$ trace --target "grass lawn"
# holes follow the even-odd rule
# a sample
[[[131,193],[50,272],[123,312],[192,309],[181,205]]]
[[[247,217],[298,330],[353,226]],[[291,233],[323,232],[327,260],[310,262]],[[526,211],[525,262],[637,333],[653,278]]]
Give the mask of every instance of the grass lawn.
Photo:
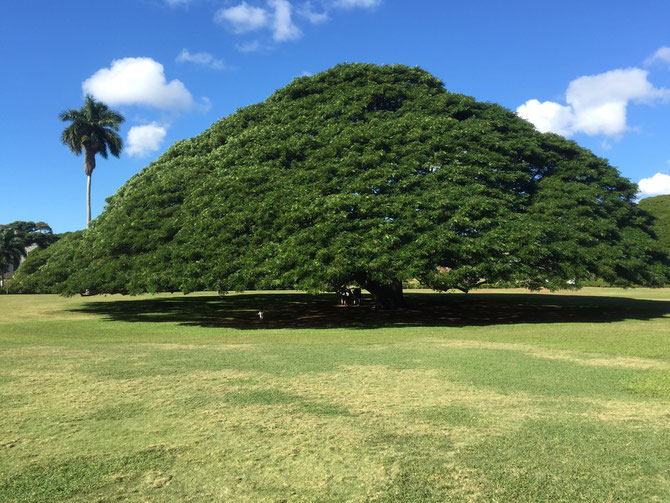
[[[592,501],[670,501],[670,290],[586,289],[576,293],[557,294],[493,291],[465,295],[407,292],[410,308],[393,312],[338,307],[334,295],[314,296],[287,292],[230,295],[223,298],[211,294],[128,297],[113,296],[66,299],[54,296],[0,296],[0,502],[106,501]],[[263,323],[254,314],[262,305],[267,317]]]

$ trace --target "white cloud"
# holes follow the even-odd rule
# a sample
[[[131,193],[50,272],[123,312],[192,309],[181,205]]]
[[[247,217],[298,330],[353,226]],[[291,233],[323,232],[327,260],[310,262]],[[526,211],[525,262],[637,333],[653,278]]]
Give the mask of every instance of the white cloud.
[[[313,7],[313,1],[307,0],[302,2],[286,0],[266,0],[266,7],[249,5],[245,0],[235,6],[218,9],[214,17],[215,22],[228,26],[234,33],[241,34],[262,30],[271,30],[273,41],[280,42],[298,39],[304,34],[293,20],[293,13],[313,24],[319,24],[329,19],[329,10],[340,8],[348,9],[358,7],[365,8],[373,8],[381,5],[381,0],[324,0],[315,3],[320,5],[322,10],[320,12]],[[243,45],[238,45],[237,48],[242,52],[253,52],[261,47],[257,41]],[[297,6],[294,11],[294,4]]]
[[[381,4],[381,0],[335,0],[333,5],[336,7],[349,8],[359,7],[368,8],[372,8],[377,6]]]
[[[292,4],[287,0],[268,0],[268,5],[273,11],[271,12],[263,8],[250,6],[245,2],[233,7],[220,9],[215,15],[215,21],[228,25],[234,32],[239,34],[258,30],[266,28],[272,30],[274,40],[280,42],[296,39],[302,37],[302,31],[292,22]]]
[[[182,82],[175,80],[167,82],[162,65],[150,58],[141,57],[137,58],[126,58],[113,61],[111,67],[101,69],[83,82],[82,89],[87,94],[91,94],[100,100],[110,105],[129,105],[133,104],[148,105],[158,108],[171,110],[189,108],[193,106],[193,98]]]
[[[566,93],[566,100],[572,107],[575,112],[575,122],[572,128],[576,131],[582,131],[589,135],[602,134],[613,136],[623,133],[626,128],[626,108],[629,101],[650,102],[667,94],[668,90],[657,89],[647,80],[648,72],[637,68],[632,68],[612,71],[597,75],[581,77],[571,82]]]
[[[214,18],[216,22],[228,24],[236,33],[243,33],[260,29],[269,25],[269,13],[263,8],[249,6],[244,0],[242,3],[236,6],[228,8],[223,8],[217,11]]]
[[[541,103],[537,100],[529,100],[517,109],[517,114],[534,124],[542,132],[550,131],[566,136],[580,132],[593,135],[619,136],[627,130],[626,117],[627,107],[630,102],[647,103],[670,97],[670,89],[656,88],[648,81],[648,71],[637,68],[615,70],[596,75],[579,77],[570,83],[566,92],[566,105],[549,101]]]
[[[279,41],[293,40],[302,37],[302,32],[292,21],[292,5],[286,0],[268,0],[268,4],[274,9],[273,22],[273,36],[274,40]]]
[[[236,44],[235,47],[238,51],[245,53],[254,52],[259,51],[262,47],[258,39],[253,41],[241,44]]]
[[[196,53],[190,53],[187,49],[182,49],[175,61],[179,63],[188,62],[218,70],[221,70],[226,68],[223,60],[215,58],[212,54],[206,52]]]
[[[200,112],[204,113],[208,112],[211,108],[212,106],[211,101],[208,97],[204,96],[200,99],[203,100],[197,106],[197,107]]]
[[[641,179],[638,183],[639,189],[639,197],[646,197],[665,194],[670,194],[670,175],[660,173],[656,173],[650,178]]]
[[[314,24],[318,24],[324,22],[329,19],[327,11],[325,11],[320,13],[315,11],[310,1],[305,2],[296,10],[297,14],[307,19],[310,23]]]
[[[150,124],[141,126],[135,126],[130,129],[127,136],[126,145],[126,153],[131,156],[138,157],[142,157],[159,150],[161,143],[165,137],[167,131],[165,127],[158,125],[155,121]]]
[[[273,41],[280,42],[299,39],[303,34],[302,30],[293,22],[293,13],[313,24],[319,24],[329,19],[329,10],[340,8],[349,9],[358,7],[365,8],[373,8],[381,5],[381,0],[324,0],[317,2],[321,7],[321,13],[313,7],[312,1],[306,0],[299,3],[288,0],[266,0],[266,7],[250,5],[245,1],[234,6],[219,9],[214,16],[215,22],[229,27],[234,33],[241,34],[262,30],[271,30]],[[255,41],[250,43],[236,46],[240,52],[252,52],[257,50],[261,47],[259,43]],[[294,3],[297,7],[294,11]]]
[[[650,65],[658,62],[662,62],[670,64],[670,47],[661,47],[651,56],[645,61],[645,65]]]
[[[540,132],[554,132],[566,136],[570,134],[570,126],[574,119],[574,115],[571,107],[548,101],[542,103],[535,99],[529,101],[517,108],[517,114],[535,125]]]

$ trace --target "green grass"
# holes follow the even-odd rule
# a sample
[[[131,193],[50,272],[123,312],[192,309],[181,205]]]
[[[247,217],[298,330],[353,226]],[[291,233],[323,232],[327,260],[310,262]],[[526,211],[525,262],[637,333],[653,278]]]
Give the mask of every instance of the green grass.
[[[398,312],[379,312],[367,308],[338,308],[335,297],[290,293],[253,293],[218,297],[211,294],[128,297],[115,296],[65,299],[54,296],[0,296],[0,502],[112,501],[670,501],[670,290],[586,289],[575,293],[555,294],[500,291],[454,294],[406,293],[411,307]],[[261,323],[254,314],[263,305],[267,320]]]

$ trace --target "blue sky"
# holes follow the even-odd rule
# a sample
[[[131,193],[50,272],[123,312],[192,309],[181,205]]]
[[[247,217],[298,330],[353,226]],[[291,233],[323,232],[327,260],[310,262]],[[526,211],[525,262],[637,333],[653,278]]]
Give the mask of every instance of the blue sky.
[[[91,92],[127,117],[120,131],[127,146],[120,159],[99,160],[93,176],[93,216],[100,214],[109,195],[178,140],[195,136],[235,109],[260,101],[298,76],[317,73],[343,61],[417,65],[443,80],[447,89],[505,106],[530,120],[540,129],[562,133],[610,161],[625,176],[640,184],[644,195],[670,192],[670,3],[665,0],[496,1],[302,0],[117,0],[108,2],[35,0],[30,1],[0,0],[0,56],[4,66],[0,99],[0,224],[20,220],[47,221],[57,233],[85,228],[85,182],[83,162],[59,142],[65,124],[57,118],[62,110],[81,107],[85,92]]]

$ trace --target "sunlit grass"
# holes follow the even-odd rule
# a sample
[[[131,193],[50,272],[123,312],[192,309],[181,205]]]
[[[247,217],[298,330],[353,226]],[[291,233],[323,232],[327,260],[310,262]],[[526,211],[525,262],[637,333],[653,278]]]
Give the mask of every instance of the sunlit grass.
[[[528,294],[519,291],[447,296],[409,292],[410,310],[392,314],[336,307],[336,298],[255,293],[219,299],[211,294],[126,298],[117,296],[64,299],[53,296],[0,296],[0,501],[414,501],[670,501],[670,290],[589,290],[564,295]],[[265,325],[253,316],[261,301],[269,316]]]

